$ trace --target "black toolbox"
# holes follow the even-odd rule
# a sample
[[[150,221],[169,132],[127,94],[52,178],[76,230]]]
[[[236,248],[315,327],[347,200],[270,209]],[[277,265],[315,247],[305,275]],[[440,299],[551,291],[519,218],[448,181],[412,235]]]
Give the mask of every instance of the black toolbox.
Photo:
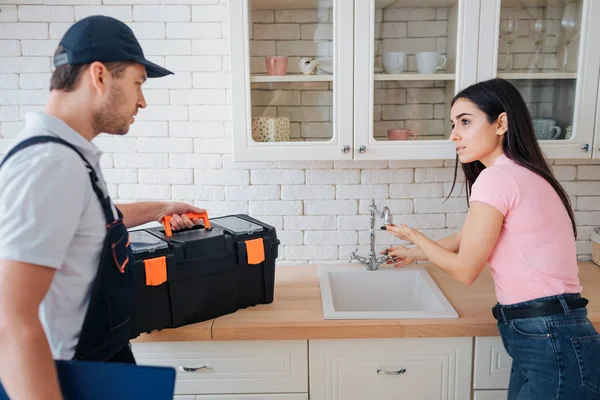
[[[187,230],[176,231],[169,237],[170,222],[165,222],[165,228],[158,227],[130,232],[130,242],[134,254],[137,285],[130,326],[130,338],[136,338],[140,333],[167,328],[174,328],[215,318],[256,304],[267,304],[273,301],[275,269],[279,243],[275,228],[250,217],[242,214],[209,219],[205,216],[203,224]]]

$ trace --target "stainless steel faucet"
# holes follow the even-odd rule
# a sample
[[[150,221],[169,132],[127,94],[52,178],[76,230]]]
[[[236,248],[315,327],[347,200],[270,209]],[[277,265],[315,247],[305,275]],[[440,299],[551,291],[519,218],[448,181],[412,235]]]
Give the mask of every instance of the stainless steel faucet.
[[[388,225],[392,223],[392,216],[388,207],[384,206],[381,212],[378,210],[374,199],[372,199],[369,209],[370,215],[370,250],[368,258],[357,254],[358,248],[351,255],[349,262],[350,263],[355,259],[364,264],[366,269],[367,270],[372,271],[377,270],[379,266],[388,259],[388,255],[377,256],[375,252],[375,223],[376,217],[382,218],[384,225]]]

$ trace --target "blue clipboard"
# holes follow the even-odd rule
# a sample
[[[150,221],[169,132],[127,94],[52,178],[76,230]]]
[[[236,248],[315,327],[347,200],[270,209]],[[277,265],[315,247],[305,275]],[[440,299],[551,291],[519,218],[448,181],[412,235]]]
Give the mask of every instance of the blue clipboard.
[[[112,363],[89,361],[55,360],[60,385],[65,400],[172,400],[174,395],[175,375],[175,369],[171,367],[139,366],[134,364]],[[10,400],[1,384],[0,385],[0,400]]]

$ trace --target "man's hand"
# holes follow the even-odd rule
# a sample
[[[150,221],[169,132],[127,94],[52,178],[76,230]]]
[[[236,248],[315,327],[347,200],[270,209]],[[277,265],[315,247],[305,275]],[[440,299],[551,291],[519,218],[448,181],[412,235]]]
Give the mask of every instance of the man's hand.
[[[191,228],[201,222],[201,219],[195,218],[190,219],[185,213],[192,213],[201,214],[206,212],[206,210],[198,208],[182,202],[165,202],[162,209],[156,218],[156,221],[162,223],[162,221],[165,216],[170,216],[172,217],[170,221],[173,230],[177,230],[187,228]]]
[[[124,222],[127,228],[131,228],[154,221],[162,223],[165,216],[172,216],[171,221],[172,229],[175,230],[192,227],[200,222],[198,218],[191,219],[183,214],[190,213],[196,213],[201,214],[207,211],[193,206],[186,203],[178,202],[165,202],[149,201],[127,204],[120,204],[116,205],[122,213]]]

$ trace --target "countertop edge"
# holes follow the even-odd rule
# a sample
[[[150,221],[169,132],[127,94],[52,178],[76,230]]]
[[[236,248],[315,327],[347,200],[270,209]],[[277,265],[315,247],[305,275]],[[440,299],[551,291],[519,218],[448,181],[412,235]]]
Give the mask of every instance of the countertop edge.
[[[324,339],[357,339],[447,337],[499,337],[497,325],[491,314],[491,305],[489,313],[475,315],[471,312],[463,311],[459,319],[391,320],[364,320],[348,321],[338,324],[328,320],[302,320],[291,322],[285,319],[279,324],[276,318],[270,320],[252,319],[259,314],[286,311],[284,306],[281,311],[272,305],[263,305],[264,309],[254,307],[207,321],[178,328],[161,330],[138,336],[131,342],[223,341],[311,340]],[[312,291],[306,301],[308,305],[306,309],[315,313],[315,297],[314,278],[310,277],[310,273],[300,267],[285,267],[290,275],[293,268],[297,268],[302,279],[298,279],[297,288],[305,286]],[[600,276],[600,268],[591,262],[579,262],[580,268],[585,268],[585,275],[594,278],[584,288],[583,295],[589,294],[597,298],[593,303],[600,303],[600,295],[595,295],[595,282]],[[600,311],[595,308],[589,312],[588,316],[596,330],[600,332]],[[294,277],[284,276],[279,283],[283,286],[291,282],[295,283]],[[447,283],[434,279],[442,291],[451,290]],[[489,281],[484,281],[478,290],[488,291]],[[303,301],[282,300],[286,304],[303,304]],[[423,264],[431,273],[430,264]],[[300,312],[305,311],[299,306]]]

